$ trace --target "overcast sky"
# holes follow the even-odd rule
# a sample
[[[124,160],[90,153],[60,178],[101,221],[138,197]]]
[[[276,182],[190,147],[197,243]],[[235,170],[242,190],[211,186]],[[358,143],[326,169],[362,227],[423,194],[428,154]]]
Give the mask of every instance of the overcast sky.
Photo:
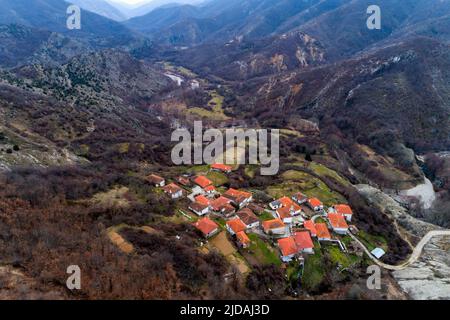
[[[133,4],[138,4],[143,3],[141,4],[147,3],[152,1],[154,0],[112,0],[110,1],[121,3],[135,5]]]

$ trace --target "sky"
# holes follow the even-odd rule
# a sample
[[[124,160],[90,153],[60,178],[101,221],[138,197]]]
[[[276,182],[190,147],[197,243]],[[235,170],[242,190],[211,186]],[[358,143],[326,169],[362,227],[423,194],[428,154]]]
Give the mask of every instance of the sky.
[[[150,0],[111,0],[114,2],[126,4],[133,5],[138,4],[142,4],[147,3],[152,1]]]

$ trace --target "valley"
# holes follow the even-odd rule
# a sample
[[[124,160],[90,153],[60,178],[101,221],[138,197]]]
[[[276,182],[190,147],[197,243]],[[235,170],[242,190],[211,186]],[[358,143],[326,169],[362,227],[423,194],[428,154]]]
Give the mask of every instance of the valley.
[[[450,71],[449,0],[381,1],[384,29],[370,32],[366,27],[366,10],[370,0],[327,0],[212,0],[207,2],[156,7],[137,17],[111,4],[75,2],[82,7],[82,30],[71,32],[65,28],[65,10],[68,4],[62,0],[0,0],[0,279],[0,297],[83,299],[449,299],[450,285],[448,236],[450,204]],[[279,173],[270,176],[261,175],[262,162],[251,164],[226,163],[224,167],[205,163],[175,165],[170,153],[176,144],[170,138],[175,129],[187,129],[192,135],[199,120],[204,130],[215,129],[222,133],[227,129],[279,129]],[[83,270],[83,290],[66,291],[66,266],[76,264]],[[382,290],[370,290],[365,283],[367,267],[375,263],[382,267]],[[340,205],[351,207],[351,219],[334,208]],[[334,221],[342,218],[348,227],[342,234]],[[277,228],[268,226],[278,219],[284,226]],[[381,249],[383,254],[375,259],[374,249]],[[27,287],[22,296],[15,286]],[[242,205],[237,199],[248,198],[252,198]]]

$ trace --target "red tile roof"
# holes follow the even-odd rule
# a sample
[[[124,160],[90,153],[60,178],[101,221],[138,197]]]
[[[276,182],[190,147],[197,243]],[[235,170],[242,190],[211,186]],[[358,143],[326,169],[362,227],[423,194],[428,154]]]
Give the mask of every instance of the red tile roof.
[[[280,239],[276,242],[278,242],[278,245],[281,251],[283,256],[289,256],[298,253],[299,250],[298,250],[297,246],[293,237],[289,237],[287,238]]]
[[[310,198],[309,200],[308,198],[308,203],[313,207],[318,207],[323,205],[321,201],[319,199],[315,198]]]
[[[196,202],[198,202],[205,205],[210,205],[210,200],[206,198],[206,197],[202,195],[199,195],[195,197]]]
[[[271,230],[274,229],[285,227],[285,224],[279,219],[272,219],[274,220],[263,221],[262,224],[263,228],[266,233]]]
[[[214,186],[213,185],[209,185],[211,186],[208,186],[204,188],[203,187],[204,191],[209,192],[214,191],[216,190]]]
[[[249,192],[242,191],[231,188],[230,188],[222,195],[228,198],[229,198],[239,204],[240,203],[246,199],[252,197],[252,194]]]
[[[340,205],[334,205],[333,207],[336,212],[340,214],[351,215],[353,214],[351,207],[347,205],[343,204],[338,204]]]
[[[210,206],[197,202],[194,202],[189,205],[189,209],[190,209],[197,212],[201,212]]]
[[[243,245],[248,245],[252,242],[251,241],[247,235],[244,231],[239,231],[241,232],[236,233],[237,240]]]
[[[289,218],[293,216],[293,214],[297,213],[301,211],[301,207],[298,205],[294,203],[292,203],[292,205],[282,207],[282,208],[276,210],[276,211],[280,216],[282,218]]]
[[[160,184],[160,183],[165,181],[165,179],[159,176],[154,174],[150,174],[150,175],[146,177],[147,181],[148,181],[154,184]]]
[[[195,227],[199,230],[206,236],[217,229],[218,229],[218,225],[207,217],[200,219],[197,222],[193,223],[194,227]]]
[[[259,220],[255,214],[249,209],[247,208],[245,208],[237,212],[237,214],[236,214],[244,224],[249,225],[250,225],[259,221]]]
[[[244,231],[246,230],[246,226],[239,218],[235,218],[226,222],[227,226],[236,234],[239,232]]]
[[[214,211],[219,211],[221,208],[222,207],[231,202],[231,200],[222,196],[218,197],[220,198],[215,199],[210,202],[212,207]]]
[[[331,225],[333,228],[348,229],[348,226],[344,217],[344,216],[338,213],[328,213],[328,215],[327,215]]]
[[[307,231],[298,231],[300,232],[296,232],[293,237],[296,245],[299,250],[315,248],[309,232]]]
[[[306,220],[308,221],[304,221],[304,227],[310,231],[312,235],[317,235],[317,231],[314,223],[312,220]]]
[[[283,207],[287,206],[291,206],[291,205],[295,204],[293,200],[290,198],[285,196],[277,200],[280,202],[281,202],[281,203]]]
[[[198,185],[202,188],[204,188],[210,185],[212,185],[212,181],[207,178],[208,177],[202,176],[198,176],[193,179],[193,182]]]
[[[331,235],[326,224],[327,223],[316,223],[315,226],[317,232],[317,236],[318,238],[327,239],[331,239]]]
[[[213,169],[222,171],[227,172],[231,171],[232,169],[232,167],[224,164],[220,164],[216,163],[217,164],[212,164],[211,167]]]
[[[164,192],[171,194],[173,194],[183,190],[183,189],[174,183],[172,183],[168,185],[163,187]]]

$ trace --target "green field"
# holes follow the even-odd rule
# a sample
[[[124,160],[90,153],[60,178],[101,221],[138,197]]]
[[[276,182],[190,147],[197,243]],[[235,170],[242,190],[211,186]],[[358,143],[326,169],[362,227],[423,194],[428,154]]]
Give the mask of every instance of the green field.
[[[303,274],[302,279],[302,285],[307,291],[311,291],[316,289],[324,279],[326,273],[322,254],[319,248],[315,248],[315,254],[307,256],[305,260],[305,265]]]
[[[274,264],[278,266],[281,265],[281,261],[276,250],[271,247],[268,243],[259,238],[259,236],[255,234],[249,234],[248,236],[252,242],[251,247],[250,245],[249,250],[253,251],[254,256],[260,263],[265,264]]]
[[[223,173],[216,171],[210,171],[206,176],[207,178],[211,180],[216,187],[221,186],[227,183],[228,181],[228,177]]]

